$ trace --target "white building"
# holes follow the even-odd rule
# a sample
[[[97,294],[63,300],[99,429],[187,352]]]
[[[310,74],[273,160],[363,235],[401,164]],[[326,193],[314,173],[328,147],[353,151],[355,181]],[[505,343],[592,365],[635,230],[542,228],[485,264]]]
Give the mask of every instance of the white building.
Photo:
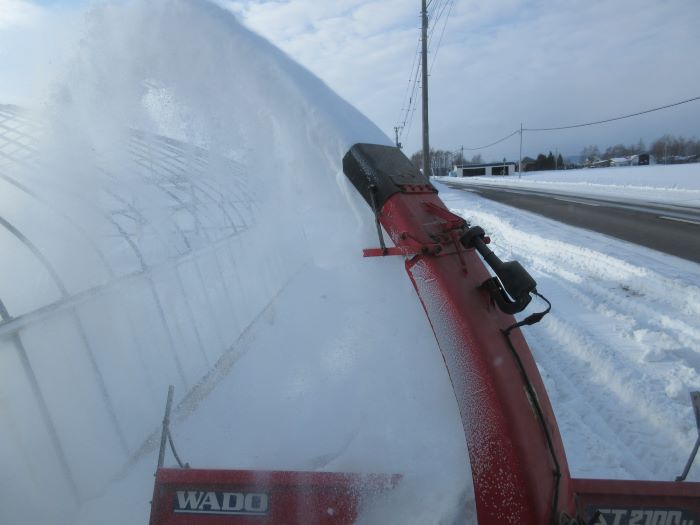
[[[466,165],[454,166],[450,175],[457,177],[480,176],[500,176],[511,175],[516,172],[516,162],[500,162],[498,163],[472,164]]]

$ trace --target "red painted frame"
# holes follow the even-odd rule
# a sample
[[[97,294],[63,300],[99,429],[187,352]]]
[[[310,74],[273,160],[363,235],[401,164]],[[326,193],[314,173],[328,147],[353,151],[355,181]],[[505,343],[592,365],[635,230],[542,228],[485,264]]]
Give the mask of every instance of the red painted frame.
[[[234,524],[240,525],[287,524],[309,524],[313,525],[350,524],[354,522],[363,500],[394,487],[399,481],[399,476],[370,475],[339,473],[225,470],[203,469],[177,469],[161,468],[157,471],[153,498],[150,525]],[[179,513],[175,511],[178,491],[192,491],[200,494],[204,493],[265,494],[269,498],[266,510],[251,516],[222,513],[218,514],[190,512]],[[203,506],[210,510],[212,506]]]

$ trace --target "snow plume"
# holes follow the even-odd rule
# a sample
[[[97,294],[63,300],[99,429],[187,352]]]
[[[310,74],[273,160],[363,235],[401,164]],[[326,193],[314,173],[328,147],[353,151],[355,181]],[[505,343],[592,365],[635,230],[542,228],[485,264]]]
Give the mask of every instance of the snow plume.
[[[242,162],[279,216],[279,206],[290,203],[302,212],[311,207],[325,206],[329,210],[343,213],[348,207],[342,202],[344,182],[335,180],[342,156],[352,143],[359,141],[388,143],[388,139],[369,121],[331,91],[318,79],[289,59],[272,45],[241,27],[229,12],[209,3],[181,0],[152,0],[100,6],[87,15],[88,27],[79,49],[78,57],[66,71],[54,94],[51,108],[70,129],[72,137],[80,136],[88,148],[80,148],[81,156],[87,150],[101,156],[122,157],[122,152],[114,150],[123,133],[131,127],[171,137]]]
[[[7,169],[8,189],[0,192],[2,211],[38,248],[26,253],[38,270],[21,262],[22,245],[15,251],[13,281],[0,277],[0,295],[13,316],[28,315],[26,322],[0,323],[0,396],[11,400],[0,420],[12,433],[0,445],[0,456],[18,476],[0,499],[4,523],[118,523],[147,521],[155,456],[151,436],[159,426],[167,384],[176,384],[177,425],[174,429],[187,459],[195,466],[370,471],[405,474],[406,484],[388,500],[365,508],[364,520],[405,523],[451,522],[469,487],[467,456],[456,405],[436,343],[399,259],[363,262],[360,248],[377,243],[372,215],[342,174],[341,157],[354,142],[390,143],[374,125],[317,79],[267,42],[242,27],[229,12],[208,2],[192,0],[136,0],[99,4],[85,13],[83,34],[41,106],[33,157]],[[10,194],[28,203],[7,205]]]

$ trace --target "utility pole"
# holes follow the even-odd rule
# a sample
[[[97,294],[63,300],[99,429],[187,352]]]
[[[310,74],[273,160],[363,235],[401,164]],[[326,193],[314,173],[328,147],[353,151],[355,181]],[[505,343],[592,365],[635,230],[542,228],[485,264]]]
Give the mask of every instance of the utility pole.
[[[430,176],[430,156],[429,133],[428,106],[428,65],[427,60],[428,42],[427,38],[428,32],[428,21],[426,0],[422,0],[422,117],[423,139],[423,171],[425,176]]]
[[[395,139],[396,147],[400,149],[403,147],[399,141],[399,131],[400,127],[396,126],[394,127],[395,135]]]
[[[519,163],[518,171],[519,175],[519,178],[521,178],[522,170],[522,152],[523,132],[523,125],[521,122],[520,129],[520,142]]]

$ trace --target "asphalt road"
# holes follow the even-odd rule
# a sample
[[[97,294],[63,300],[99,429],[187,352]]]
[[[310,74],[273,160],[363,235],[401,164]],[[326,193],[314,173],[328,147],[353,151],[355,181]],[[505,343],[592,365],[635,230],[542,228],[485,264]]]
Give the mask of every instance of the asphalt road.
[[[509,188],[501,188],[454,185],[446,182],[452,188],[473,192],[483,197],[520,209],[530,211],[567,224],[592,230],[689,260],[700,263],[700,210],[696,208],[689,208],[649,203],[632,204],[607,200]]]

